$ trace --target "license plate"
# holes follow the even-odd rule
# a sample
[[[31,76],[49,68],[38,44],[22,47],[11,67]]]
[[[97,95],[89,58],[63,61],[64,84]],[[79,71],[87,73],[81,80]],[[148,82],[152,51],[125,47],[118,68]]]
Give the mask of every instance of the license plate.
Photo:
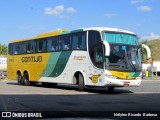
[[[124,82],[123,86],[124,85],[125,86],[129,86],[130,84],[130,82]]]

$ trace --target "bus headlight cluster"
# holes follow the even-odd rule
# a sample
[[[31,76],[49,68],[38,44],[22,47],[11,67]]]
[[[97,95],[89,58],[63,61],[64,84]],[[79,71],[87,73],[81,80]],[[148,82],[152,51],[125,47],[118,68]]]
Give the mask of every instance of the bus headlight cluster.
[[[141,79],[141,77],[136,77],[136,79]]]
[[[112,75],[106,74],[106,77],[114,79],[117,79],[117,77]]]

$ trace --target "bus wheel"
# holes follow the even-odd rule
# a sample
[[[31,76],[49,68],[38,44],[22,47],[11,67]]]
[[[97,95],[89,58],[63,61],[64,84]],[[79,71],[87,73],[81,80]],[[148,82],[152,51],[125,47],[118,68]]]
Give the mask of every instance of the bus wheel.
[[[20,73],[17,73],[16,77],[17,75],[17,82],[19,85],[23,85],[24,83],[22,77]]]
[[[78,90],[80,91],[84,91],[84,80],[82,74],[79,74],[78,81]]]
[[[108,87],[108,91],[109,93],[113,93],[114,91],[114,87]]]
[[[23,77],[23,81],[25,86],[29,86],[30,85],[28,73],[26,72],[25,72]]]

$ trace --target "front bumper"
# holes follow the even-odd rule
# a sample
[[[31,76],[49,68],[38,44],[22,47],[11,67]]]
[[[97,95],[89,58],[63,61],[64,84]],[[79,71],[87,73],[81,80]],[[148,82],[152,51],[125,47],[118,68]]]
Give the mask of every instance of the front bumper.
[[[136,79],[129,80],[119,79],[110,78],[106,78],[105,82],[105,86],[108,86],[106,87],[110,86],[114,87],[118,87],[131,86],[129,87],[136,86],[140,86],[141,84],[141,79],[140,78]]]

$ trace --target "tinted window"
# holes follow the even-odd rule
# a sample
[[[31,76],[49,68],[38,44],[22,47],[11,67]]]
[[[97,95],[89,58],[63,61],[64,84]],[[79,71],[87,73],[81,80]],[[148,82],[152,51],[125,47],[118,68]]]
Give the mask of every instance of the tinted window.
[[[9,53],[11,56],[14,52],[13,51],[13,44],[9,44],[8,54]]]
[[[24,54],[26,51],[26,47],[24,43],[25,42],[21,42],[13,44],[12,48],[13,50],[13,54]]]
[[[25,43],[26,49],[26,53],[35,53],[36,47],[36,42],[34,41],[30,41]]]
[[[51,37],[47,39],[47,51],[58,51],[59,49],[59,43],[58,38],[60,37]]]
[[[75,50],[86,50],[86,32],[82,32],[80,33],[76,33],[72,34],[72,49]]]
[[[95,61],[93,61],[95,66],[99,68],[103,68],[103,63],[104,57],[103,48],[102,44],[97,46],[94,48],[94,56],[93,60]]]
[[[89,55],[92,62],[95,66],[99,68],[103,68],[103,45],[101,44],[101,40],[100,33],[97,31],[89,31],[88,45],[89,51]]]
[[[73,33],[64,35],[51,37],[38,39],[37,40],[27,41],[22,42],[14,43],[9,44],[9,54],[26,54],[44,52],[62,51],[73,50],[86,50],[86,32],[76,32],[78,33]]]
[[[37,52],[46,52],[46,48],[47,48],[46,44],[46,40],[44,39],[42,40],[38,40],[37,43]]]
[[[59,44],[60,50],[71,50],[71,39],[70,35],[62,35],[64,36],[60,36]]]
[[[89,48],[93,47],[94,46],[100,42],[101,40],[100,33],[97,31],[89,31],[89,35],[88,42]]]

